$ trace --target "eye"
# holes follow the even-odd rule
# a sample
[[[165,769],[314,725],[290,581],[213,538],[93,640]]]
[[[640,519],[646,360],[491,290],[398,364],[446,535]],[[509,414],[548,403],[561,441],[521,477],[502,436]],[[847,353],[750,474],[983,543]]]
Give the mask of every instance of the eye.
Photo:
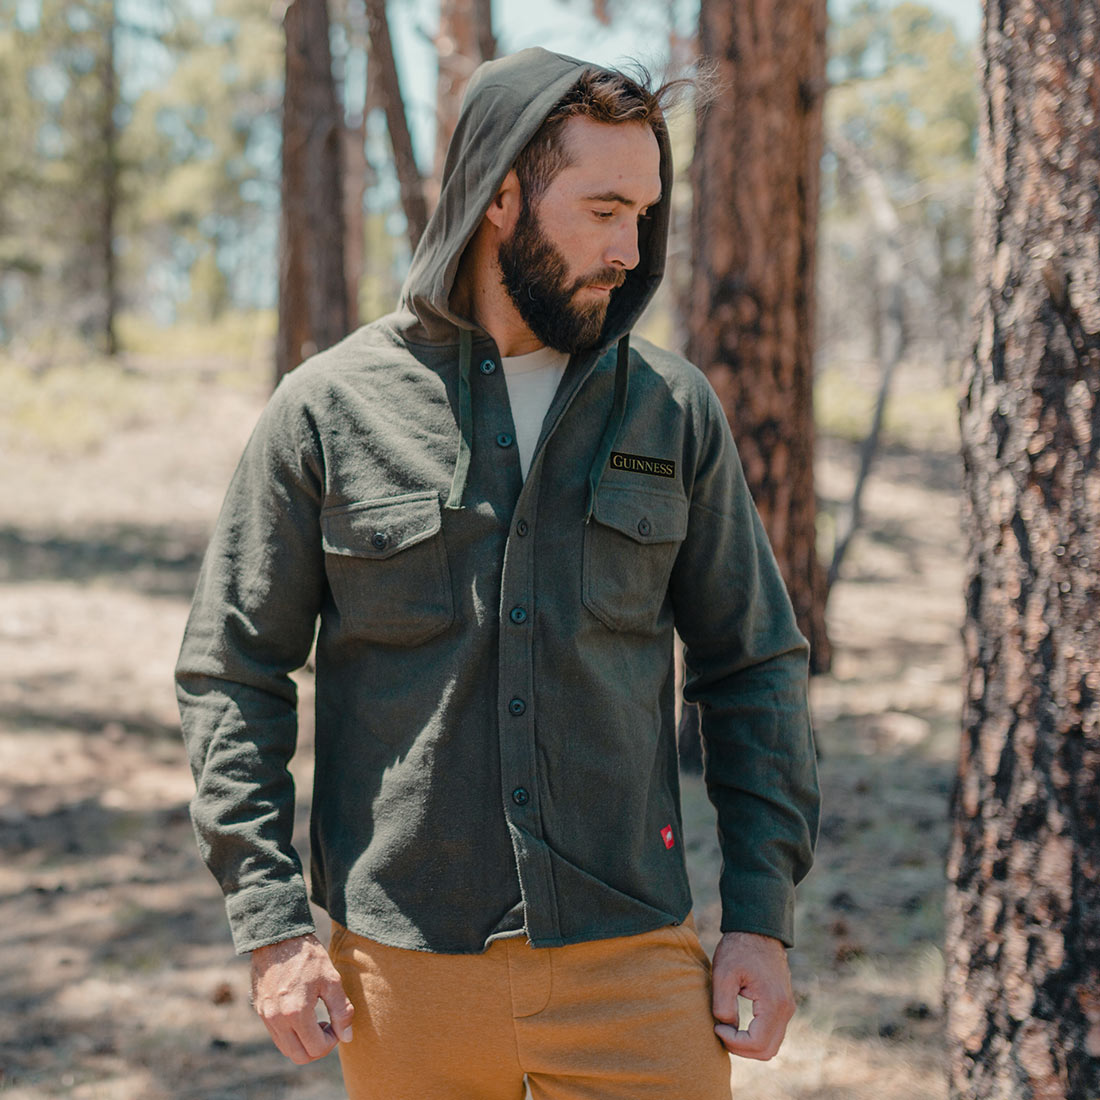
[[[614,217],[616,211],[612,210],[593,210],[592,212],[597,219],[602,220],[608,220]]]

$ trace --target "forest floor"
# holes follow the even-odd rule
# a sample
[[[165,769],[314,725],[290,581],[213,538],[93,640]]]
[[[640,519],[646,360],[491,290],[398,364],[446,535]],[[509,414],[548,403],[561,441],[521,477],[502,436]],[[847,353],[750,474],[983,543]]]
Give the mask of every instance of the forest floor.
[[[201,553],[226,482],[265,397],[269,369],[258,351],[235,362],[181,356],[34,368],[0,362],[5,397],[0,409],[0,865],[0,1094],[7,1100],[332,1100],[343,1095],[336,1058],[298,1069],[276,1052],[248,1005],[248,966],[232,952],[218,890],[197,856],[185,806],[193,788],[178,734],[171,671]],[[771,1063],[734,1063],[735,1095],[784,1100],[938,1100],[945,1096],[941,998],[943,866],[958,727],[963,563],[952,396],[939,371],[913,367],[899,380],[901,413],[867,490],[865,531],[857,537],[828,607],[834,670],[812,686],[825,803],[818,866],[801,889],[793,970],[800,1007],[781,1055]],[[826,507],[848,495],[856,460],[851,419],[869,400],[856,368],[826,375],[818,486]],[[712,818],[699,779],[687,775],[684,790],[687,841],[701,937],[712,946],[717,936],[717,855]],[[295,766],[300,790],[309,792],[310,680],[303,675],[303,749]]]

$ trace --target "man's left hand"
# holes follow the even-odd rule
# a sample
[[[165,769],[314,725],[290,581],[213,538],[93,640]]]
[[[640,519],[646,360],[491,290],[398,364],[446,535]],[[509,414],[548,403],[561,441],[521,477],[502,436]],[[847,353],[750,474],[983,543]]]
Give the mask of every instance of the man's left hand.
[[[786,950],[780,941],[768,936],[750,933],[732,932],[723,935],[713,956],[713,982],[712,1013],[716,1020],[715,1030],[725,1046],[733,1055],[760,1060],[770,1060],[778,1051],[795,1008]],[[753,1018],[748,1028],[740,1030],[738,995],[753,1001]]]

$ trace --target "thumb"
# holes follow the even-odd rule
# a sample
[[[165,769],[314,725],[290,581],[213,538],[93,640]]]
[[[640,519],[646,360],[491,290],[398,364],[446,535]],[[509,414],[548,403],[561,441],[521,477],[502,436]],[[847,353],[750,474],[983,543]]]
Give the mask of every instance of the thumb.
[[[354,1013],[354,1009],[338,980],[332,979],[325,987],[321,994],[321,999],[325,1005],[328,1012],[332,1029],[338,1039],[342,1042],[350,1042],[352,1038],[352,1020]]]

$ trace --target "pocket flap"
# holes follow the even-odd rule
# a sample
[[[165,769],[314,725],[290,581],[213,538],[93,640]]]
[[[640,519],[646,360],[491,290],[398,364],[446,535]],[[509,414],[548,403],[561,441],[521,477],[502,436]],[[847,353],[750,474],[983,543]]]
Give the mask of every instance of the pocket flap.
[[[339,555],[378,559],[385,559],[438,533],[442,527],[438,494],[428,491],[377,500],[360,502],[322,513],[321,522],[323,547],[326,552]]]
[[[602,524],[616,530],[637,542],[645,544],[680,541],[686,536],[688,511],[687,502],[682,497],[617,486],[601,486],[597,494],[593,515]]]

